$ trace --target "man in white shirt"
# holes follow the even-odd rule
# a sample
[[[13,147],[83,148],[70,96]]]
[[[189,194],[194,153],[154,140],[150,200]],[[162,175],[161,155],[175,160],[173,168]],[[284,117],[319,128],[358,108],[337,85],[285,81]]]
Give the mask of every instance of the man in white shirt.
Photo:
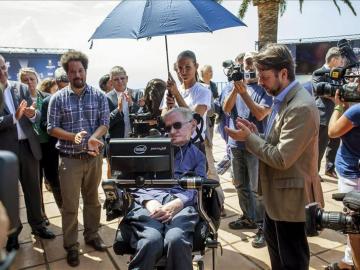
[[[107,94],[110,112],[110,123],[109,132],[110,138],[124,138],[129,137],[129,132],[131,132],[131,125],[129,115],[131,113],[135,113],[139,110],[139,106],[133,97],[134,95],[134,91],[127,88],[128,77],[124,68],[120,66],[114,66],[110,71],[110,79],[112,83],[114,89]]]

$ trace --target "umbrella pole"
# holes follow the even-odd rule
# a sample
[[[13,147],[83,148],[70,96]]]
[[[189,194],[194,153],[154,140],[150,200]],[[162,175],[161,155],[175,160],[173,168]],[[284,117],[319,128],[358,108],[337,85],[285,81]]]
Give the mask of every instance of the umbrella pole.
[[[166,53],[167,67],[168,74],[170,72],[169,65],[168,49],[167,36],[167,35],[165,35],[165,39]]]

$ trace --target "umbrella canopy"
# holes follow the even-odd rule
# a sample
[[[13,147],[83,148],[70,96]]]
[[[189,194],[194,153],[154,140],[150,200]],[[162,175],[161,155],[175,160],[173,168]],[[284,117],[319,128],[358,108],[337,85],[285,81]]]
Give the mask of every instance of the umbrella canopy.
[[[147,38],[157,36],[164,36],[176,34],[203,32],[212,32],[216,30],[238,26],[246,26],[243,22],[219,4],[212,0],[123,0],[120,4],[115,7],[96,30],[89,40],[98,39],[129,38],[136,39]],[[167,51],[167,39],[165,39],[166,43],[166,53]]]

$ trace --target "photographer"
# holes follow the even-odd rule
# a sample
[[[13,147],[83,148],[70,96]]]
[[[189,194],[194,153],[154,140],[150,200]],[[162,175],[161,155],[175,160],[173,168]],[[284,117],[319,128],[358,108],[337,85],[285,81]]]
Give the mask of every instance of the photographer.
[[[266,246],[262,228],[263,214],[263,207],[261,202],[257,196],[258,184],[258,158],[250,152],[246,150],[244,142],[237,142],[230,137],[228,143],[231,149],[231,160],[233,176],[233,183],[237,191],[239,202],[243,215],[236,220],[229,223],[230,229],[250,229],[259,228],[256,236],[252,243],[253,247],[258,248]],[[257,78],[252,78],[248,77],[242,81],[234,81],[234,86],[228,94],[223,107],[224,112],[230,115],[229,128],[235,128],[236,118],[239,117],[254,123],[260,132],[264,131],[267,115],[271,112],[272,99],[261,86],[257,85]],[[244,66],[245,74],[255,74],[255,68],[253,65],[252,54],[247,53],[244,58],[245,65]]]
[[[265,131],[264,135],[259,134],[255,125],[246,120],[238,118],[236,122],[237,129],[225,128],[231,138],[237,141],[244,141],[246,149],[259,158],[259,176],[265,209],[264,226],[264,233],[271,261],[271,269],[304,270],[309,268],[310,254],[305,229],[306,184],[317,176],[317,157],[316,153],[319,123],[319,114],[313,99],[309,94],[295,79],[295,66],[291,53],[285,45],[275,44],[269,44],[253,57],[259,78],[259,83],[269,95],[274,96],[272,108]]]
[[[334,169],[334,164],[336,152],[339,146],[339,139],[329,139],[328,134],[328,126],[332,111],[334,107],[334,103],[333,98],[322,96],[316,96],[316,104],[320,114],[319,142],[318,170],[320,170],[321,162],[326,149],[326,158],[325,175],[332,177],[337,177]],[[323,72],[332,68],[340,67],[342,64],[342,57],[340,51],[338,47],[331,47],[327,52],[325,59],[326,62],[324,66],[314,72],[312,77],[313,89],[316,90],[319,83],[325,82],[337,84],[340,83],[333,80],[327,75],[316,76],[315,74],[323,71]],[[316,91],[314,91],[315,95],[316,95]]]
[[[165,254],[167,258],[166,263],[166,269],[171,269],[188,270],[192,269],[192,251],[193,235],[199,216],[194,207],[196,200],[196,191],[192,190],[186,190],[177,185],[171,188],[141,188],[133,189],[132,195],[134,196],[135,202],[130,211],[124,219],[132,228],[130,235],[126,234],[124,228],[122,229],[124,222],[120,223],[120,230],[122,231],[124,239],[129,239],[130,245],[136,250],[136,254],[129,263],[129,269],[153,269],[155,264],[160,257]],[[168,131],[171,139],[171,143],[175,145],[174,167],[175,169],[174,174],[176,178],[180,177],[183,173],[192,172],[199,176],[206,177],[205,167],[206,161],[204,154],[190,142],[191,134],[195,129],[196,123],[193,119],[192,111],[187,108],[175,108],[166,113],[164,117],[165,127]]]
[[[360,191],[360,140],[360,103],[354,105],[349,108],[348,104],[341,101],[338,89],[335,96],[335,107],[330,119],[328,133],[330,138],[341,138],[341,143],[336,155],[335,164],[336,172],[339,178],[338,183],[339,192],[343,193],[347,193],[353,190]],[[360,269],[360,236],[355,234],[348,234],[348,244],[345,250],[345,257],[338,263],[334,263],[328,267],[329,270],[334,269],[351,269],[354,262],[356,268]],[[360,86],[358,84],[358,91],[360,90]]]

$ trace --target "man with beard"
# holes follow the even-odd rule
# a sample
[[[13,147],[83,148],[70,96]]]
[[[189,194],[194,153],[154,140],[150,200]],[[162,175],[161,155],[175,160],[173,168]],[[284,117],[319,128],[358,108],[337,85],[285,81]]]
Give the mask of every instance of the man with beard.
[[[109,124],[109,110],[107,100],[104,93],[86,84],[86,75],[88,64],[88,57],[81,52],[70,50],[61,57],[61,63],[68,76],[70,85],[57,92],[51,99],[48,111],[48,133],[58,139],[57,147],[60,155],[59,172],[60,187],[63,199],[62,214],[62,225],[64,236],[63,246],[67,251],[67,261],[70,266],[77,266],[79,262],[78,223],[78,213],[80,190],[82,195],[84,205],[83,214],[85,243],[100,251],[104,251],[106,247],[97,232],[99,227],[101,207],[98,196],[98,186],[101,180],[102,156],[101,149],[103,145],[101,139],[107,131]]]
[[[264,226],[264,233],[270,256],[272,269],[289,269],[304,270],[309,268],[309,249],[305,231],[305,205],[307,201],[306,187],[313,179],[317,179],[317,157],[319,125],[319,114],[314,100],[306,90],[295,80],[294,63],[290,52],[285,45],[270,44],[253,57],[258,73],[259,83],[273,99],[272,111],[268,118],[268,122],[263,136],[258,134],[256,126],[248,121],[238,118],[236,122],[237,129],[226,128],[229,136],[236,140],[245,142],[245,148],[259,158],[259,176],[265,209]]]

